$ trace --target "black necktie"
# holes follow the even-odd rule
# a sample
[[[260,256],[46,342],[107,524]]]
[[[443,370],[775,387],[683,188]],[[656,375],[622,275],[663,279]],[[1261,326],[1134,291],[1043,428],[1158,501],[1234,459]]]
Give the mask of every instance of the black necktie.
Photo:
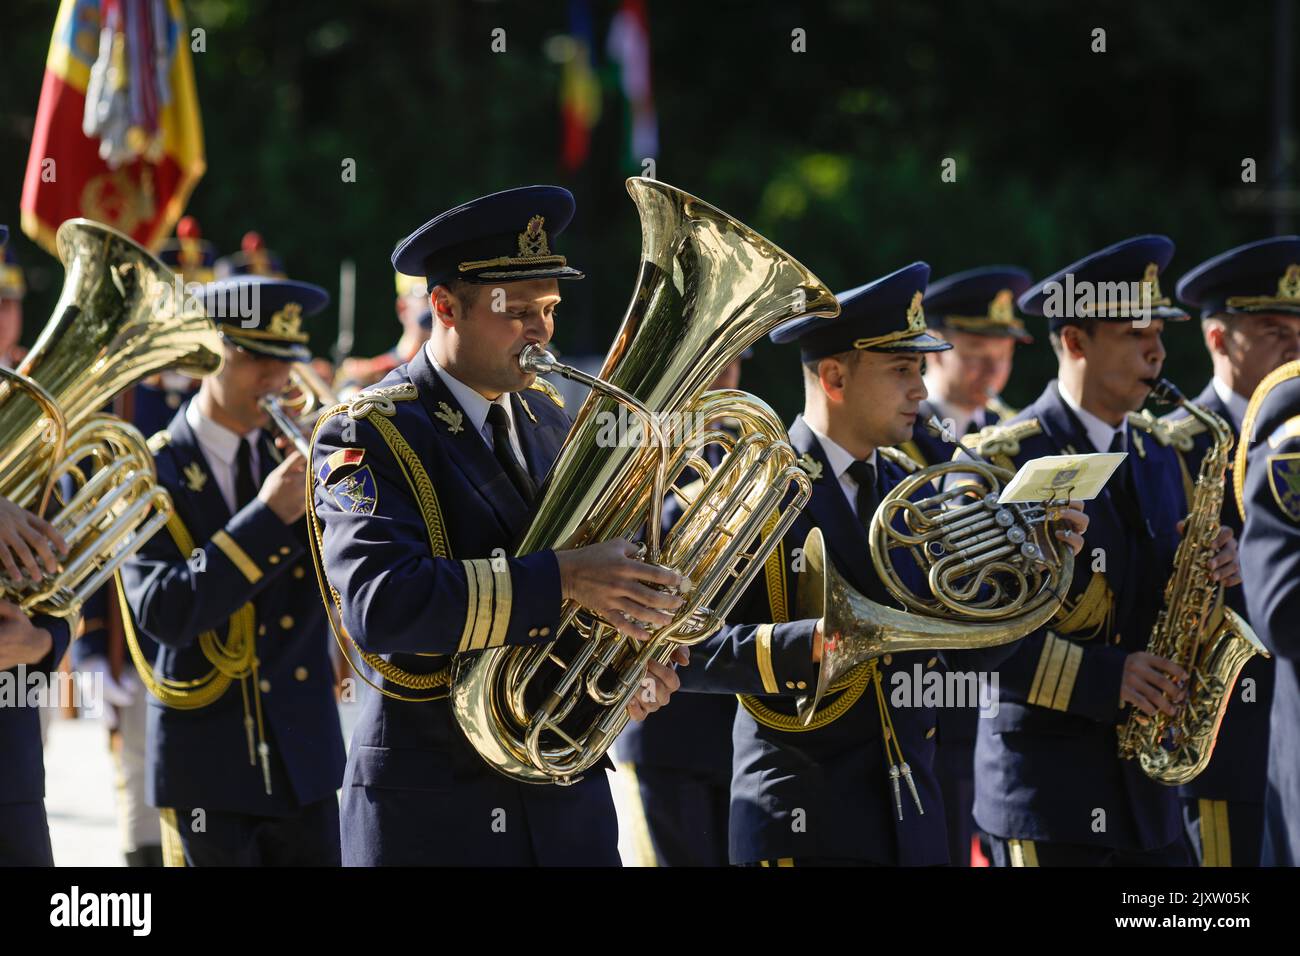
[[[531,478],[515,456],[511,448],[509,419],[504,408],[496,403],[492,403],[489,408],[487,419],[492,429],[494,454],[505,473],[526,503],[531,504],[534,498],[535,488]]]
[[[1135,495],[1132,460],[1131,452],[1118,467],[1110,482],[1115,486],[1112,498],[1117,510],[1133,528],[1143,529],[1146,523],[1141,514],[1141,506]],[[1113,453],[1119,453],[1127,451],[1125,436],[1125,429],[1123,425],[1115,434],[1108,450]]]
[[[1127,497],[1131,494],[1130,456],[1127,456],[1117,469],[1114,477],[1118,490]],[[1125,430],[1122,426],[1113,436],[1108,451],[1112,453],[1122,453],[1126,452]]]
[[[258,492],[258,487],[254,478],[252,466],[252,447],[250,441],[246,438],[241,440],[237,456],[237,467],[235,488],[236,510],[240,510],[255,498]]]
[[[858,486],[856,500],[857,516],[864,529],[869,529],[878,502],[876,490],[876,473],[873,465],[865,461],[854,461],[846,471]]]

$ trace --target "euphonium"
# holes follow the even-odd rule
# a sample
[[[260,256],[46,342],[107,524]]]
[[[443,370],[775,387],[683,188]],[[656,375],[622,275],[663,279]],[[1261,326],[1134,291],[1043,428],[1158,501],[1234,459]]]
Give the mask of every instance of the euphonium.
[[[882,656],[910,651],[996,647],[1018,639],[1047,623],[1061,606],[1073,576],[1073,551],[1050,536],[1051,503],[998,503],[998,497],[1012,473],[963,450],[970,460],[956,460],[915,470],[887,494],[872,517],[869,534],[870,556],[879,578],[903,609],[886,607],[855,591],[826,557],[820,530],[812,529],[803,547],[808,572],[799,578],[798,617],[823,619],[823,653],[815,692],[797,700],[799,715],[807,724],[827,690],[855,666]],[[915,565],[928,588],[915,591],[896,562],[896,552]],[[930,484],[934,493],[911,500]],[[940,428],[937,418],[928,427]]]
[[[832,294],[811,272],[766,239],[712,206],[661,182],[633,177],[626,182],[642,226],[642,263],[632,301],[602,369],[594,378],[558,363],[541,349],[529,348],[519,357],[524,370],[558,372],[592,386],[539,497],[534,519],[518,546],[518,553],[570,548],[644,533],[645,560],[675,569],[694,583],[674,621],[638,646],[588,610],[566,601],[553,642],[530,648],[501,648],[456,656],[452,688],[453,713],[472,744],[496,770],[526,783],[570,783],[599,760],[629,719],[625,710],[652,659],[666,664],[677,645],[696,643],[715,631],[806,501],[811,488],[776,414],[758,399],[739,391],[704,391],[720,372],[749,345],[783,322],[805,315],[835,315],[839,305]],[[702,490],[661,541],[660,514],[665,491],[688,464],[707,477]],[[619,412],[639,423],[636,441],[610,441]],[[715,441],[728,452],[711,472],[699,451]],[[736,439],[709,424],[730,417],[740,428]],[[664,422],[679,423],[670,439]],[[795,496],[780,509],[792,485]]]
[[[1152,717],[1133,710],[1119,732],[1119,754],[1124,759],[1137,759],[1143,771],[1153,780],[1171,786],[1185,784],[1200,774],[1210,762],[1221,721],[1240,670],[1254,654],[1269,656],[1247,621],[1223,603],[1223,586],[1210,580],[1209,562],[1215,552],[1214,542],[1219,532],[1226,471],[1234,439],[1229,426],[1219,415],[1188,401],[1172,383],[1163,379],[1151,383],[1156,401],[1177,404],[1205,425],[1213,439],[1200,467],[1182,537],[1175,554],[1172,573],[1166,585],[1163,605],[1148,641],[1147,652],[1175,662],[1189,673],[1184,697],[1173,716],[1158,712]]]
[[[316,421],[323,410],[337,404],[339,400],[331,388],[306,361],[292,364],[288,386],[278,395],[266,396],[258,402],[271,418],[276,428],[306,460],[310,461],[309,438]]]
[[[157,485],[152,453],[136,428],[99,410],[117,394],[153,373],[171,368],[196,377],[215,372],[223,362],[220,335],[201,309],[191,308],[178,289],[175,275],[145,250],[112,228],[83,219],[72,219],[60,226],[55,241],[67,275],[55,312],[17,371],[0,370],[0,495],[34,512],[44,513],[56,484],[67,475],[77,489],[50,519],[70,547],[62,570],[31,583],[0,579],[5,595],[27,611],[69,617],[77,615],[83,602],[168,519],[172,512],[170,496]]]

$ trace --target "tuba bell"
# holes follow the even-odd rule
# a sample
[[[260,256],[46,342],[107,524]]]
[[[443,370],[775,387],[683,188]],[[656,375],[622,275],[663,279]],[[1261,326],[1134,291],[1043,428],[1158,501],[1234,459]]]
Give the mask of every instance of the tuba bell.
[[[638,690],[649,660],[667,663],[677,645],[698,643],[716,630],[806,502],[811,489],[777,415],[760,400],[738,390],[705,391],[721,370],[747,347],[782,322],[806,315],[835,315],[839,306],[832,293],[804,266],[737,220],[684,192],[648,178],[626,181],[642,227],[642,262],[633,298],[604,365],[596,377],[559,363],[541,349],[526,349],[519,362],[526,371],[557,373],[592,386],[539,497],[535,515],[518,547],[518,554],[569,548],[644,533],[644,560],[677,570],[695,584],[673,620],[638,646],[589,609],[565,601],[554,641],[531,648],[506,647],[456,655],[452,680],[452,712],[471,743],[493,768],[523,783],[571,783],[599,760],[629,719],[624,708]],[[708,479],[688,508],[661,539],[660,514],[665,492],[689,464]],[[635,418],[635,440],[611,442],[601,434],[620,415]],[[710,471],[700,452],[712,442],[724,446],[724,460]],[[739,438],[709,425],[722,417],[738,423]]]
[[[823,618],[823,654],[814,693],[795,700],[803,724],[810,722],[823,696],[857,666],[884,655],[915,651],[994,647],[1015,641],[1047,623],[1060,608],[1073,576],[1073,551],[1050,536],[1051,502],[999,504],[998,497],[1013,473],[962,449],[970,460],[955,460],[912,471],[884,497],[872,518],[869,534],[870,556],[880,580],[902,609],[887,607],[857,592],[836,570],[826,554],[820,529],[812,529],[803,547],[808,573],[801,577],[797,599],[799,618]],[[900,453],[889,457],[907,467],[917,467]],[[914,580],[925,580],[922,588],[909,585],[909,572]],[[932,418],[931,430],[943,427]]]
[[[56,235],[57,250],[67,273],[54,313],[17,371],[0,370],[0,495],[35,513],[46,514],[56,487],[67,477],[75,490],[49,519],[70,546],[62,570],[33,581],[0,580],[4,596],[28,612],[75,618],[84,600],[167,521],[173,511],[170,496],[157,483],[152,454],[142,434],[128,423],[99,411],[118,394],[151,374],[171,368],[198,378],[220,369],[223,352],[219,333],[203,311],[184,299],[173,273],[148,252],[118,231],[83,218],[63,222]]]

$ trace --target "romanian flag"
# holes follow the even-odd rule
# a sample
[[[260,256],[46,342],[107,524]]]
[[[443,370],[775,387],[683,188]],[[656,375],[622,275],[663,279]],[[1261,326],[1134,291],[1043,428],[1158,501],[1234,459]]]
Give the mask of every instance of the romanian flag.
[[[67,219],[82,216],[113,226],[145,246],[156,249],[173,228],[205,168],[202,132],[190,51],[190,36],[179,0],[62,0],[56,19],[44,77],[21,201],[23,232],[54,254],[56,228]]]
[[[647,12],[644,0],[624,0],[612,20],[607,41],[608,56],[618,67],[627,110],[626,162],[630,168],[638,168],[648,159],[656,159],[658,152],[658,128],[651,83],[651,47]]]
[[[593,64],[594,35],[590,5],[586,0],[570,0],[569,54],[564,64],[561,82],[562,160],[564,169],[572,174],[586,162],[590,146],[590,131],[599,118],[601,103],[600,83]]]

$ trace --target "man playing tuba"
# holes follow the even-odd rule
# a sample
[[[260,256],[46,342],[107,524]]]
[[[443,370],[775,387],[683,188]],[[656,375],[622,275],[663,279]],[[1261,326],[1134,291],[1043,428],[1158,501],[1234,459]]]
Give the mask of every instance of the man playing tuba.
[[[616,821],[608,784],[599,769],[569,787],[526,785],[497,774],[467,742],[446,700],[452,655],[496,647],[545,644],[558,627],[562,599],[576,599],[640,640],[648,635],[639,622],[666,624],[682,599],[650,586],[678,587],[680,575],[633,559],[634,547],[622,538],[577,549],[510,556],[512,540],[526,527],[536,492],[570,428],[557,391],[520,370],[518,356],[527,344],[547,345],[561,297],[559,282],[583,277],[551,246],[574,215],[573,197],[560,187],[534,186],[489,195],[450,209],[399,243],[392,257],[397,272],[426,278],[434,321],[431,338],[412,360],[321,418],[312,444],[313,511],[328,602],[335,602],[346,636],[380,674],[379,693],[367,693],[348,757],[342,804],[344,865],[436,864],[479,865],[618,864]],[[680,682],[671,668],[650,662],[653,690],[628,705],[634,720],[663,705]]]

